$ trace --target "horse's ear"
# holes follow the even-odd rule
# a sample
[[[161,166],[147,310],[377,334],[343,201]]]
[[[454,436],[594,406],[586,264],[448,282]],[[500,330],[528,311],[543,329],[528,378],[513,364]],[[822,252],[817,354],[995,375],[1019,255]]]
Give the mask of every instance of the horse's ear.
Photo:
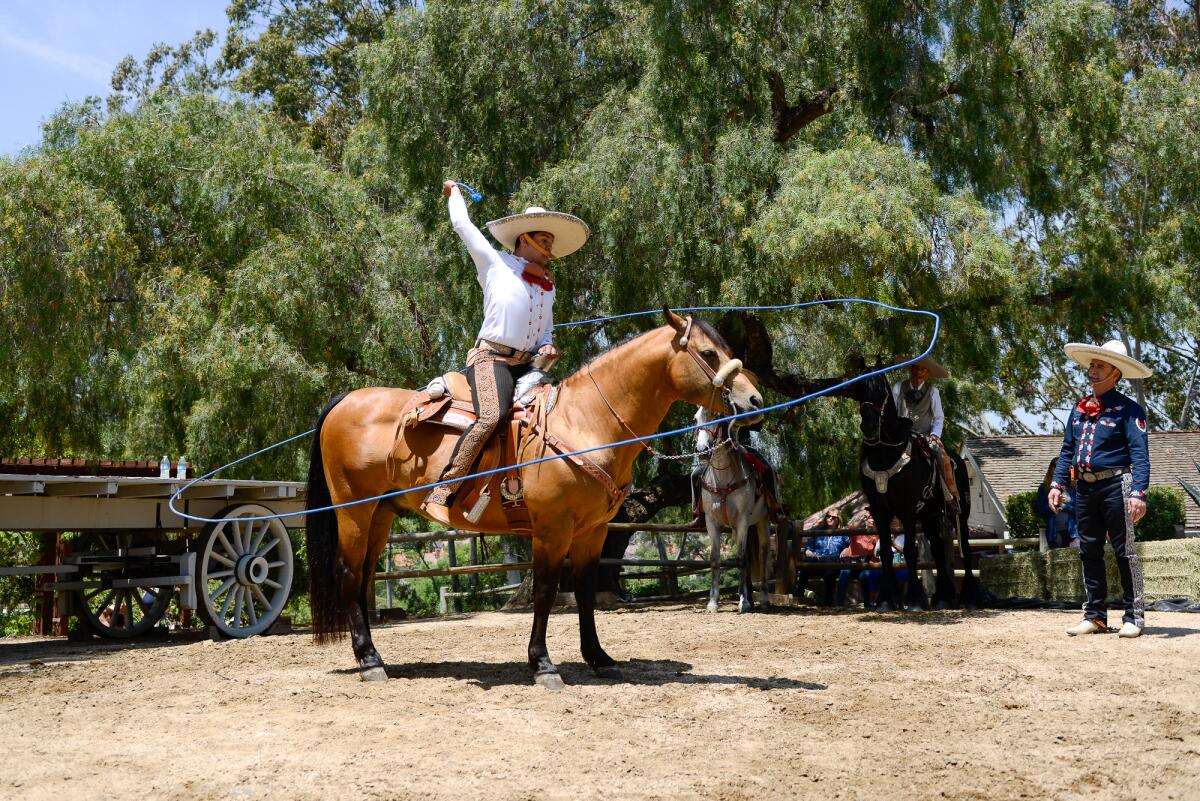
[[[866,371],[866,365],[865,358],[860,354],[853,357],[849,360],[849,365],[850,369],[846,372],[852,372],[856,375],[860,374]]]
[[[876,356],[875,364],[873,369],[879,370],[883,367],[882,357],[879,355]]]
[[[669,325],[682,335],[685,331],[687,326],[686,320],[673,312],[668,306],[664,305],[663,312]]]

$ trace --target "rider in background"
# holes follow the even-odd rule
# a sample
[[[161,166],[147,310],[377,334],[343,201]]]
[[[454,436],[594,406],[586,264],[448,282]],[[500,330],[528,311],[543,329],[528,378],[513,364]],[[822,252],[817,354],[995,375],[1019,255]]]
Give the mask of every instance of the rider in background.
[[[925,436],[933,447],[935,457],[939,459],[942,466],[944,480],[951,496],[947,501],[947,510],[952,514],[957,514],[960,508],[959,495],[954,476],[953,465],[941,439],[944,421],[944,416],[939,390],[928,382],[932,379],[947,378],[950,374],[929,355],[909,366],[910,378],[896,383],[892,389],[899,415],[913,420],[912,432]],[[897,361],[906,360],[912,356],[900,356]]]
[[[440,480],[456,479],[468,475],[482,448],[511,410],[516,381],[530,370],[534,361],[551,362],[558,357],[558,349],[552,344],[554,280],[548,264],[581,248],[590,233],[586,223],[571,215],[531,206],[523,212],[486,223],[489,230],[499,243],[513,251],[509,254],[495,249],[469,219],[465,201],[456,182],[447,180],[443,186],[453,226],[469,250],[484,297],[484,318],[473,347],[468,352],[465,375],[471,386],[476,422],[462,433]],[[421,505],[427,516],[448,525],[450,504],[461,481],[435,486]]]

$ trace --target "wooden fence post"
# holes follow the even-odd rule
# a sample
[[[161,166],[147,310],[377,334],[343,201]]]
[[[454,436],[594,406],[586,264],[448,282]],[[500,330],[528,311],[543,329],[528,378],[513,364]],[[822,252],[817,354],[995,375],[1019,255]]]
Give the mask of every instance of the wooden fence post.
[[[787,595],[791,593],[792,580],[789,574],[789,539],[786,535],[787,522],[773,524],[774,534],[774,542],[776,550],[775,579],[775,593],[782,595]]]

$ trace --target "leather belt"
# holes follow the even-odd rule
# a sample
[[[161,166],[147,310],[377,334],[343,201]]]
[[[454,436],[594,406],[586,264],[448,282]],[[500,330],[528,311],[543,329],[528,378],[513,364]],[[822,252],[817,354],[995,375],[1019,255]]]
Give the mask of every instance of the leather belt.
[[[1128,471],[1124,468],[1114,468],[1093,472],[1085,471],[1081,472],[1079,477],[1083,480],[1089,483],[1093,483],[1113,477],[1122,475]]]
[[[533,352],[520,350],[498,343],[484,339],[478,339],[475,343],[475,348],[481,348],[504,357],[514,358],[524,362],[532,361],[537,354]]]

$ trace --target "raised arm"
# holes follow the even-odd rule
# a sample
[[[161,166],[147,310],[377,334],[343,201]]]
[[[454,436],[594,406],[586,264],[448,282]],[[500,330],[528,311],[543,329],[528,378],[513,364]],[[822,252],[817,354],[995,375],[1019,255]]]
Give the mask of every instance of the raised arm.
[[[466,245],[476,267],[479,280],[482,284],[488,267],[496,260],[497,253],[487,239],[471,221],[468,214],[465,201],[457,184],[453,181],[447,180],[443,186],[443,192],[448,198],[449,213],[453,228]]]

